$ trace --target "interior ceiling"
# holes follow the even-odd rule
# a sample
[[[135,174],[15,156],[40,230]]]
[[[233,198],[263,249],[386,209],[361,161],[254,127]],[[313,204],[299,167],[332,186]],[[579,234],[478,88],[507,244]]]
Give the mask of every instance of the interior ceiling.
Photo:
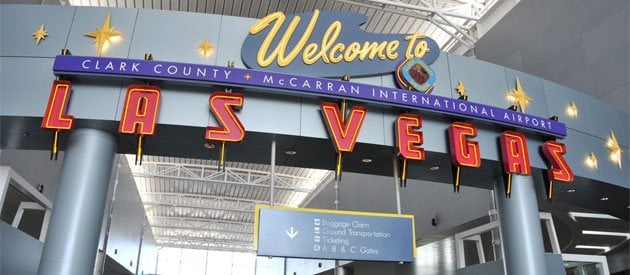
[[[218,160],[178,158],[155,156],[144,156],[142,165],[129,165],[137,186],[157,243],[161,246],[252,252],[253,235],[254,209],[256,204],[269,204],[271,196],[270,188],[271,174],[269,165],[233,162],[227,162],[224,169],[219,169]],[[318,188],[331,180],[332,172],[325,170],[279,166],[275,167],[274,204],[292,207],[301,206],[315,195]],[[134,163],[135,155],[127,155],[128,163]]]
[[[533,74],[574,89],[601,100],[626,112],[630,112],[630,55],[629,40],[630,26],[630,6],[627,0],[608,0],[604,1],[594,0],[523,0],[510,11],[491,29],[481,37],[475,45],[476,58]]]
[[[308,12],[318,9],[324,11],[347,11],[368,15],[368,20],[364,27],[365,31],[379,33],[423,33],[435,40],[445,52],[455,48],[460,42],[470,49],[477,40],[475,36],[473,27],[482,17],[491,12],[493,7],[504,0],[308,0],[292,1],[268,0],[134,0],[61,0],[73,6],[117,7],[182,11],[226,15],[255,18],[261,18],[268,14],[279,11],[289,14]]]

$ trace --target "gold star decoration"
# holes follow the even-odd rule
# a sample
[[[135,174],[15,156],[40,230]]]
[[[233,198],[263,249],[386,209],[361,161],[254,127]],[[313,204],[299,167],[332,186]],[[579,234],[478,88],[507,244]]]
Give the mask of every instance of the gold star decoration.
[[[594,153],[592,151],[587,157],[585,160],[586,165],[594,169],[598,169],[598,160]]]
[[[197,46],[198,49],[202,55],[206,58],[213,52],[214,48],[214,47],[210,42],[209,44],[207,37],[202,43]]]
[[[578,115],[578,109],[575,103],[576,102],[571,102],[567,108],[567,114],[572,117],[577,117]]]
[[[455,87],[456,92],[460,94],[460,96],[465,96],[468,91],[464,86],[462,81],[460,80],[458,83],[456,89]]]
[[[248,73],[243,77],[247,80],[248,80],[252,78],[252,76]]]
[[[522,88],[520,81],[518,77],[516,77],[516,86],[508,95],[508,99],[510,99],[514,104],[518,105],[519,109],[524,113],[528,104],[529,103],[533,101],[533,99],[528,96],[524,91]]]
[[[48,33],[43,24],[36,30],[36,31],[32,33],[32,35],[35,40],[37,45],[44,39],[48,36]]]
[[[622,161],[621,156],[623,152],[621,148],[613,131],[611,130],[609,139],[607,140],[606,147],[609,150],[610,154],[610,159],[615,163],[616,163],[619,169],[622,169]]]
[[[107,17],[106,17],[105,21],[101,27],[96,27],[97,31],[83,34],[88,37],[94,38],[93,43],[97,44],[97,55],[101,56],[102,54],[112,42],[123,36],[123,34],[119,32],[114,28],[110,27],[111,21],[111,13],[108,13]]]

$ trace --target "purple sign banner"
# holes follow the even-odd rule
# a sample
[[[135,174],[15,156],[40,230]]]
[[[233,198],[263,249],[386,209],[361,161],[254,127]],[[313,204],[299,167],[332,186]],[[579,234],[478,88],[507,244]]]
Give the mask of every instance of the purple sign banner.
[[[397,106],[406,108],[430,111],[462,117],[484,120],[507,126],[521,128],[556,137],[566,137],[566,128],[564,124],[553,120],[477,103],[399,89],[383,87],[372,85],[329,79],[237,68],[148,60],[77,56],[56,56],[53,68],[54,73],[58,75],[87,75],[132,78],[169,80],[183,82],[192,82],[262,88],[263,92],[267,90],[285,93],[298,92],[302,95],[345,98],[353,100]]]

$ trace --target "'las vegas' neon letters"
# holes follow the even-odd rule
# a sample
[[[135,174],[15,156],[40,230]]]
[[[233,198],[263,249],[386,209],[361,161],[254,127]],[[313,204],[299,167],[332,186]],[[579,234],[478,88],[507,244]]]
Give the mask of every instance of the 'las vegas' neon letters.
[[[155,126],[160,104],[160,88],[153,86],[131,85],[128,90],[118,132],[128,134],[151,135],[155,133]],[[207,127],[205,138],[209,140],[237,142],[242,141],[245,135],[245,128],[234,111],[243,107],[244,95],[239,93],[214,92],[210,95],[209,106],[219,125]],[[347,119],[343,120],[338,104],[329,102],[322,102],[321,108],[325,123],[337,152],[352,152],[367,113],[367,108],[362,106],[352,106]],[[476,126],[468,123],[456,122],[449,126],[448,135],[452,162],[457,165],[476,168],[481,165],[479,142],[469,140],[477,135]],[[396,120],[395,127],[397,152],[399,156],[407,159],[424,160],[425,156],[424,149],[420,147],[423,143],[422,124],[422,116],[415,114],[402,114]],[[47,107],[40,127],[47,129],[60,130],[71,130],[74,124],[74,116],[66,114],[71,93],[71,82],[63,80],[57,80],[53,82]],[[505,131],[499,136],[502,165],[505,173],[529,175],[531,170],[525,135],[514,131]],[[548,164],[548,179],[559,181],[573,181],[575,176],[564,158],[566,151],[565,145],[556,141],[547,141],[542,146],[543,155]]]
[[[71,93],[71,82],[64,80],[55,80],[53,83],[50,94],[48,103],[45,111],[41,125],[41,128],[56,130],[71,130],[74,125],[74,117],[66,114]]]
[[[547,160],[548,165],[548,169],[547,171],[549,180],[562,181],[566,182],[570,182],[574,180],[574,175],[571,169],[567,163],[563,156],[566,152],[566,146],[560,142],[554,141],[546,141],[542,146],[542,150],[544,155]]]
[[[505,131],[500,136],[500,143],[503,168],[504,172],[510,174],[514,173],[523,175],[527,175],[531,174],[531,170],[528,151],[525,136],[521,133],[513,131]]]
[[[333,144],[337,152],[352,152],[354,147],[367,112],[367,108],[362,106],[353,106],[347,119],[343,121],[341,113],[337,104],[330,102],[321,102],[321,109],[329,134],[333,140]]]
[[[459,122],[454,122],[449,126],[448,130],[451,159],[452,163],[458,166],[463,166],[477,168],[481,166],[480,149],[478,142],[469,140],[469,138],[477,137],[477,129],[474,124]]]
[[[138,85],[132,85],[128,87],[118,132],[127,134],[150,135],[154,135],[160,100],[160,90],[158,86]]]
[[[425,154],[424,149],[420,147],[423,143],[423,133],[418,129],[422,127],[422,117],[416,114],[400,114],[396,120],[395,127],[397,152],[399,156],[404,159],[421,160],[425,160]]]
[[[220,126],[208,126],[206,130],[206,139],[210,140],[236,142],[242,141],[245,135],[245,129],[243,125],[236,115],[234,110],[242,108],[244,100],[244,95],[240,93],[213,92],[209,99],[209,104],[212,111]]]

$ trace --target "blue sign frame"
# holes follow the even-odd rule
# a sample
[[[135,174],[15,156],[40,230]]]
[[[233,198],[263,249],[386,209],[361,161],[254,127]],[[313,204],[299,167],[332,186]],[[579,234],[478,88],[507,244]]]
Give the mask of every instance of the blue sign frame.
[[[416,249],[414,219],[414,215],[400,215],[394,214],[302,208],[276,207],[265,205],[257,205],[255,209],[254,234],[254,248],[259,256],[268,256],[321,259],[376,261],[413,262],[416,255]]]

